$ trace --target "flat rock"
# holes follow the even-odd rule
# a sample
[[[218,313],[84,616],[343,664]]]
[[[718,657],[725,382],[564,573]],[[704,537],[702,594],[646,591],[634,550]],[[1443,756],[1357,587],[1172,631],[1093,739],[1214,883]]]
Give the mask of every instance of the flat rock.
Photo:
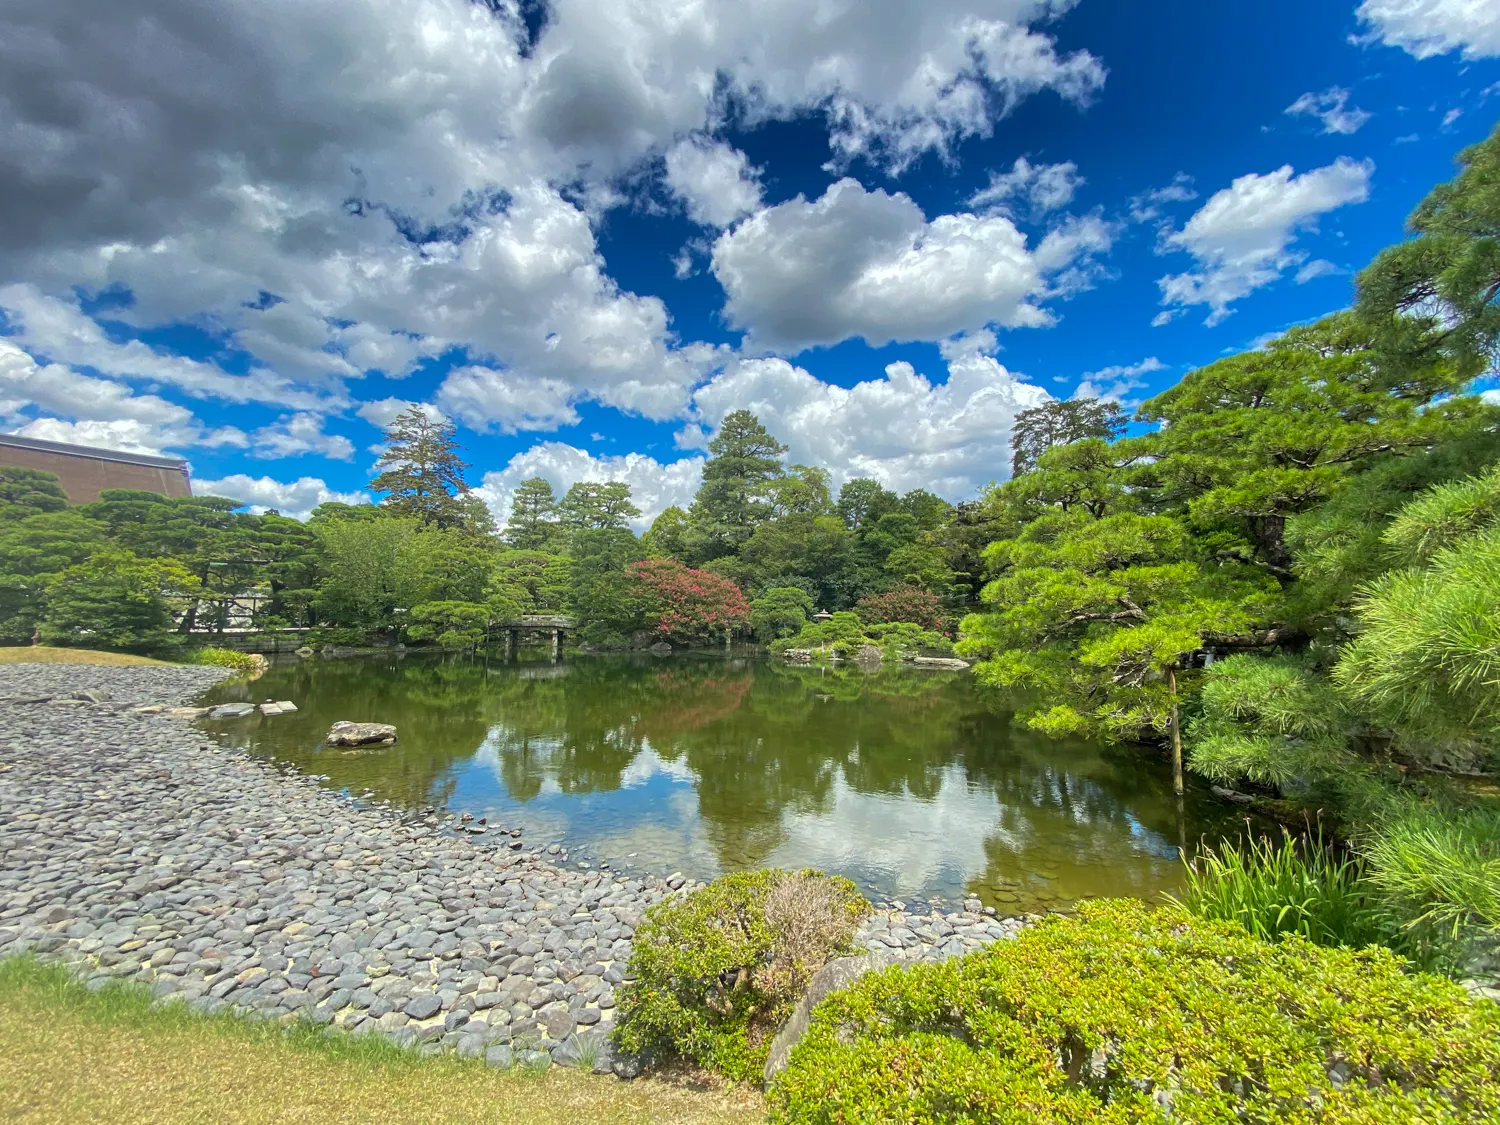
[[[254,713],[256,709],[255,705],[247,703],[230,703],[217,706],[208,711],[207,718],[212,719],[238,718],[245,717]]]
[[[344,721],[334,723],[325,739],[325,746],[360,746],[380,744],[394,744],[397,740],[397,730],[393,725],[377,723],[360,723]]]

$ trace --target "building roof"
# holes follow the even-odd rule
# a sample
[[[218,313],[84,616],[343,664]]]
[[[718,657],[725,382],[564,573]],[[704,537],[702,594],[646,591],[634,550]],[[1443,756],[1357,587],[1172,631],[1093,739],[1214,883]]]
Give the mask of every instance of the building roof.
[[[82,457],[98,460],[186,471],[187,462],[180,458],[164,457],[89,447],[0,433],[0,447],[9,447]]]

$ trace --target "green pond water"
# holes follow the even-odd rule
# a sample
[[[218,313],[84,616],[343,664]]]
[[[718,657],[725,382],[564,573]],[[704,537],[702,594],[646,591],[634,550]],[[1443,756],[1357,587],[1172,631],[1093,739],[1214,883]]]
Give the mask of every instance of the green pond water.
[[[1084,897],[1131,895],[1150,899],[1180,887],[1179,846],[1234,833],[1244,825],[1233,808],[1196,786],[1178,807],[1165,763],[1154,750],[1048,739],[1014,723],[963,674],[896,667],[870,672],[788,666],[763,657],[674,655],[668,658],[582,657],[561,663],[501,663],[417,656],[284,661],[253,683],[220,686],[206,701],[291,699],[297,714],[204,723],[217,737],[330,779],[325,784],[419,812],[431,806],[522,829],[527,846],[561,844],[574,862],[608,863],[617,871],[681,872],[705,879],[730,870],[809,866],[846,875],[877,900],[952,902],[970,892],[1003,912],[1062,908]],[[400,740],[392,747],[355,752],[321,748],[328,727],[338,719],[394,723]]]

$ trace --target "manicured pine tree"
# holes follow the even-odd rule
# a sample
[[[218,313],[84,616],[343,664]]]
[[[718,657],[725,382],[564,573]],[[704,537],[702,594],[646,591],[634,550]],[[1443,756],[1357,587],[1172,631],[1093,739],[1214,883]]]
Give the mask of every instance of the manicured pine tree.
[[[561,526],[572,531],[595,530],[625,530],[630,520],[640,515],[640,510],[631,501],[630,485],[618,481],[602,482],[581,482],[574,483],[556,508]]]

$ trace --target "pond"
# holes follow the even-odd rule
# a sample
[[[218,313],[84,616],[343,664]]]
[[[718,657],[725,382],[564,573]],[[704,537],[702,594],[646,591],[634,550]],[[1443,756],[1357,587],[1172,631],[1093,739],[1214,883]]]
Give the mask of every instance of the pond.
[[[951,902],[972,893],[1004,913],[1062,908],[1085,896],[1132,895],[1149,899],[1180,887],[1179,845],[1236,833],[1238,811],[1196,786],[1179,806],[1172,796],[1169,771],[1155,750],[1045,738],[988,705],[967,674],[895,666],[878,671],[790,666],[756,656],[582,657],[563,663],[498,663],[414,655],[279,662],[257,682],[219,686],[207,701],[291,699],[297,713],[204,723],[218,736],[262,756],[284,760],[353,794],[421,812],[431,806],[522,829],[527,847],[555,843],[568,849],[571,860],[708,879],[730,870],[810,866],[848,876],[875,900]],[[327,729],[338,719],[394,723],[401,734],[395,746],[352,752],[321,748]]]

